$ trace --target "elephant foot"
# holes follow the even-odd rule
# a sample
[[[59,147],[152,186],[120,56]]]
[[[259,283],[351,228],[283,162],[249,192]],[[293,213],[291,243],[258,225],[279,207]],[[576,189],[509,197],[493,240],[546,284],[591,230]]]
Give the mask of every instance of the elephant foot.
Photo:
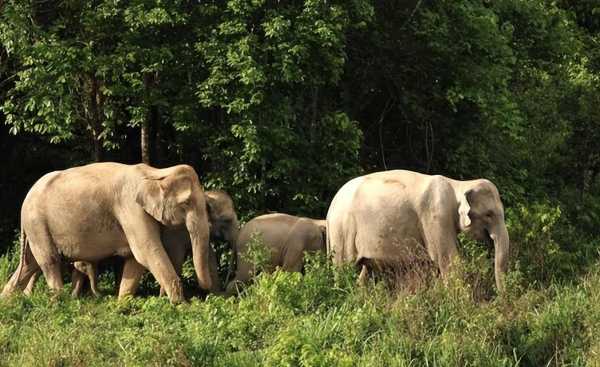
[[[173,281],[168,285],[170,285],[170,293],[167,289],[166,291],[167,295],[171,304],[178,304],[183,303],[185,302],[185,298],[183,292],[183,288],[181,282],[177,279]]]

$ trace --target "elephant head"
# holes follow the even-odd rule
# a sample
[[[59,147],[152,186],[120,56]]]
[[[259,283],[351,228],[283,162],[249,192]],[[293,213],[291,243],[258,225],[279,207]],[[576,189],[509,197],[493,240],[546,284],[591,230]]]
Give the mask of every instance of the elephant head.
[[[503,290],[503,284],[502,279],[507,269],[508,263],[509,237],[504,218],[504,210],[499,193],[495,185],[491,182],[484,179],[467,181],[464,186],[459,190],[458,199],[459,226],[462,231],[472,238],[479,241],[489,241],[493,242],[495,250],[495,273],[496,283],[499,290]]]
[[[206,202],[210,225],[210,232],[211,238],[218,240],[224,240],[234,247],[238,236],[239,228],[239,223],[232,199],[228,194],[223,191],[205,191]]]
[[[189,233],[192,245],[193,261],[200,286],[207,290],[218,290],[219,286],[211,276],[210,269],[217,266],[210,263],[215,261],[210,255],[208,214],[206,208],[206,198],[196,173],[192,167],[185,165],[179,165],[174,167],[159,170],[154,174],[147,176],[138,186],[136,197],[136,202],[142,206],[145,211],[165,226],[179,226],[184,225]]]

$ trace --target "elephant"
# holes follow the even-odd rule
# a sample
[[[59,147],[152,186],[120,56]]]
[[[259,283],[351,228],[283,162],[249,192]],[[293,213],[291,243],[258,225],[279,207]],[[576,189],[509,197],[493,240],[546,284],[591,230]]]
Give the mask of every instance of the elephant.
[[[21,245],[20,262],[17,269],[3,289],[2,296],[7,296],[18,290],[23,290],[40,269],[52,291],[56,292],[64,288],[60,268],[62,258],[72,261],[84,261],[90,263],[115,255],[126,258],[118,297],[132,294],[137,284],[133,281],[147,269],[151,272],[165,290],[171,303],[183,302],[182,284],[161,241],[161,226],[172,230],[185,228],[191,239],[194,265],[199,284],[204,290],[217,291],[221,287],[211,274],[211,268],[217,268],[210,250],[208,216],[204,191],[195,171],[191,166],[181,165],[160,169],[144,164],[130,165],[111,162],[102,162],[49,173],[38,180],[28,192],[21,209]]]
[[[227,193],[219,190],[220,191],[205,191],[206,206],[208,215],[210,234],[210,239],[215,240],[222,240],[227,242],[233,247],[239,231],[239,224],[233,201]],[[161,239],[177,274],[180,276],[185,257],[191,248],[190,237],[185,228],[172,228],[161,225]],[[96,264],[80,261],[74,263],[74,268],[72,277],[73,281],[73,296],[78,297],[86,277],[88,278],[91,286],[92,293],[96,296],[99,294],[96,288]],[[134,294],[143,273],[139,273],[135,279],[131,279],[131,293]],[[211,275],[216,282],[217,280],[217,270],[215,265],[211,270]],[[164,288],[161,287],[160,294],[164,294]],[[216,258],[210,263],[216,265]],[[215,257],[211,248],[211,257]]]
[[[97,264],[83,261],[77,261],[72,264],[73,267],[72,272],[72,282],[73,286],[72,295],[75,298],[79,297],[86,279],[87,278],[90,284],[90,289],[95,297],[99,297],[100,293],[97,288]],[[23,294],[29,295],[32,293],[35,283],[41,272],[39,268],[30,278]]]
[[[208,215],[210,239],[224,241],[233,247],[238,236],[239,228],[239,222],[233,201],[229,195],[225,192],[220,190],[205,192],[206,204]],[[178,275],[181,274],[182,268],[186,255],[190,249],[190,238],[188,232],[184,229],[164,228],[162,236],[169,257]],[[209,245],[210,257],[210,275],[215,283],[219,282],[216,256],[212,248]],[[164,287],[161,286],[160,294],[164,294]]]
[[[279,213],[273,213],[255,217],[244,225],[241,229],[234,249],[237,267],[234,279],[226,287],[226,294],[236,294],[236,284],[246,282],[251,278],[253,265],[245,257],[250,243],[254,235],[258,235],[263,244],[270,250],[271,256],[268,266],[273,268],[278,266],[287,271],[301,271],[303,264],[304,251],[313,252],[326,249],[326,225],[325,220],[320,220]]]
[[[77,261],[73,263],[72,282],[73,287],[72,294],[73,297],[78,297],[82,290],[86,277],[89,281],[91,293],[96,297],[101,296],[97,288],[97,264],[95,263],[83,261]]]
[[[401,262],[403,250],[414,244],[424,249],[429,257],[438,267],[443,278],[447,277],[453,259],[457,252],[457,236],[459,231],[476,240],[493,242],[495,249],[495,279],[498,290],[503,291],[503,278],[508,266],[509,236],[504,219],[504,209],[497,187],[487,179],[460,181],[438,175],[428,175],[405,170],[391,170],[377,172],[354,178],[342,186],[333,198],[327,213],[327,249],[335,264],[354,263],[360,270],[359,282],[364,284],[369,275],[369,271]]]

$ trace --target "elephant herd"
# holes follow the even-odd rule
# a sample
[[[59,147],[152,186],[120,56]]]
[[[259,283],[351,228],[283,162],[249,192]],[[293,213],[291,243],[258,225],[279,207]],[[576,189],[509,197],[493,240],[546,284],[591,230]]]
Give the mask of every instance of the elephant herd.
[[[224,288],[227,294],[235,293],[237,283],[247,282],[253,274],[253,264],[245,257],[256,234],[270,252],[269,266],[291,271],[302,270],[304,252],[326,250],[336,264],[353,263],[360,272],[359,281],[364,282],[370,273],[398,263],[412,246],[424,250],[445,277],[457,252],[457,234],[462,231],[477,240],[493,242],[495,249],[495,276],[498,289],[502,289],[502,279],[507,267],[509,239],[504,220],[504,210],[497,188],[488,180],[457,181],[443,176],[431,176],[403,170],[377,172],[352,179],[341,187],[330,204],[326,220],[319,220],[279,213],[257,216],[240,228],[232,199],[224,191],[204,191],[195,170],[186,164],[160,169],[143,164],[131,165],[106,162],[86,165],[46,174],[35,183],[26,196],[21,209],[20,264],[1,292],[3,297],[18,291],[30,293],[39,274],[43,273],[49,287],[55,292],[63,288],[62,268],[65,261],[73,264],[73,295],[78,296],[87,277],[93,293],[97,295],[96,270],[98,261],[115,256],[123,258],[124,264],[118,292],[119,297],[134,295],[144,272],[150,271],[173,304],[184,299],[180,277],[184,260],[190,249],[199,286],[206,291],[220,293],[222,289],[217,273],[217,258],[209,242],[213,238],[227,241],[234,251],[237,266],[234,279]]]

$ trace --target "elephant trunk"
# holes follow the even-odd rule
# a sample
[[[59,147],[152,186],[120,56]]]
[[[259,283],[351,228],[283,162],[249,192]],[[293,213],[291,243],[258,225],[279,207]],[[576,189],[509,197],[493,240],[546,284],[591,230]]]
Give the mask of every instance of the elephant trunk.
[[[231,225],[231,227],[227,235],[226,241],[228,242],[231,247],[231,248],[235,250],[236,246],[237,239],[239,234],[239,221],[238,223],[236,219]]]
[[[237,264],[237,242],[239,234],[240,229],[239,228],[239,222],[236,221],[232,225],[228,234],[228,238],[226,239],[230,246],[231,250],[231,256],[225,282],[230,282],[230,278],[235,271]]]
[[[217,268],[216,259],[210,246],[209,237],[209,227],[206,214],[201,220],[194,214],[190,214],[186,219],[186,227],[189,232],[192,246],[193,262],[199,285],[202,289],[215,292],[219,290],[218,279],[213,275],[211,270]]]
[[[509,241],[509,236],[505,223],[500,223],[494,232],[490,233],[490,236],[493,241],[495,250],[495,278],[497,287],[499,292],[504,291],[504,284],[503,279],[508,267]]]

